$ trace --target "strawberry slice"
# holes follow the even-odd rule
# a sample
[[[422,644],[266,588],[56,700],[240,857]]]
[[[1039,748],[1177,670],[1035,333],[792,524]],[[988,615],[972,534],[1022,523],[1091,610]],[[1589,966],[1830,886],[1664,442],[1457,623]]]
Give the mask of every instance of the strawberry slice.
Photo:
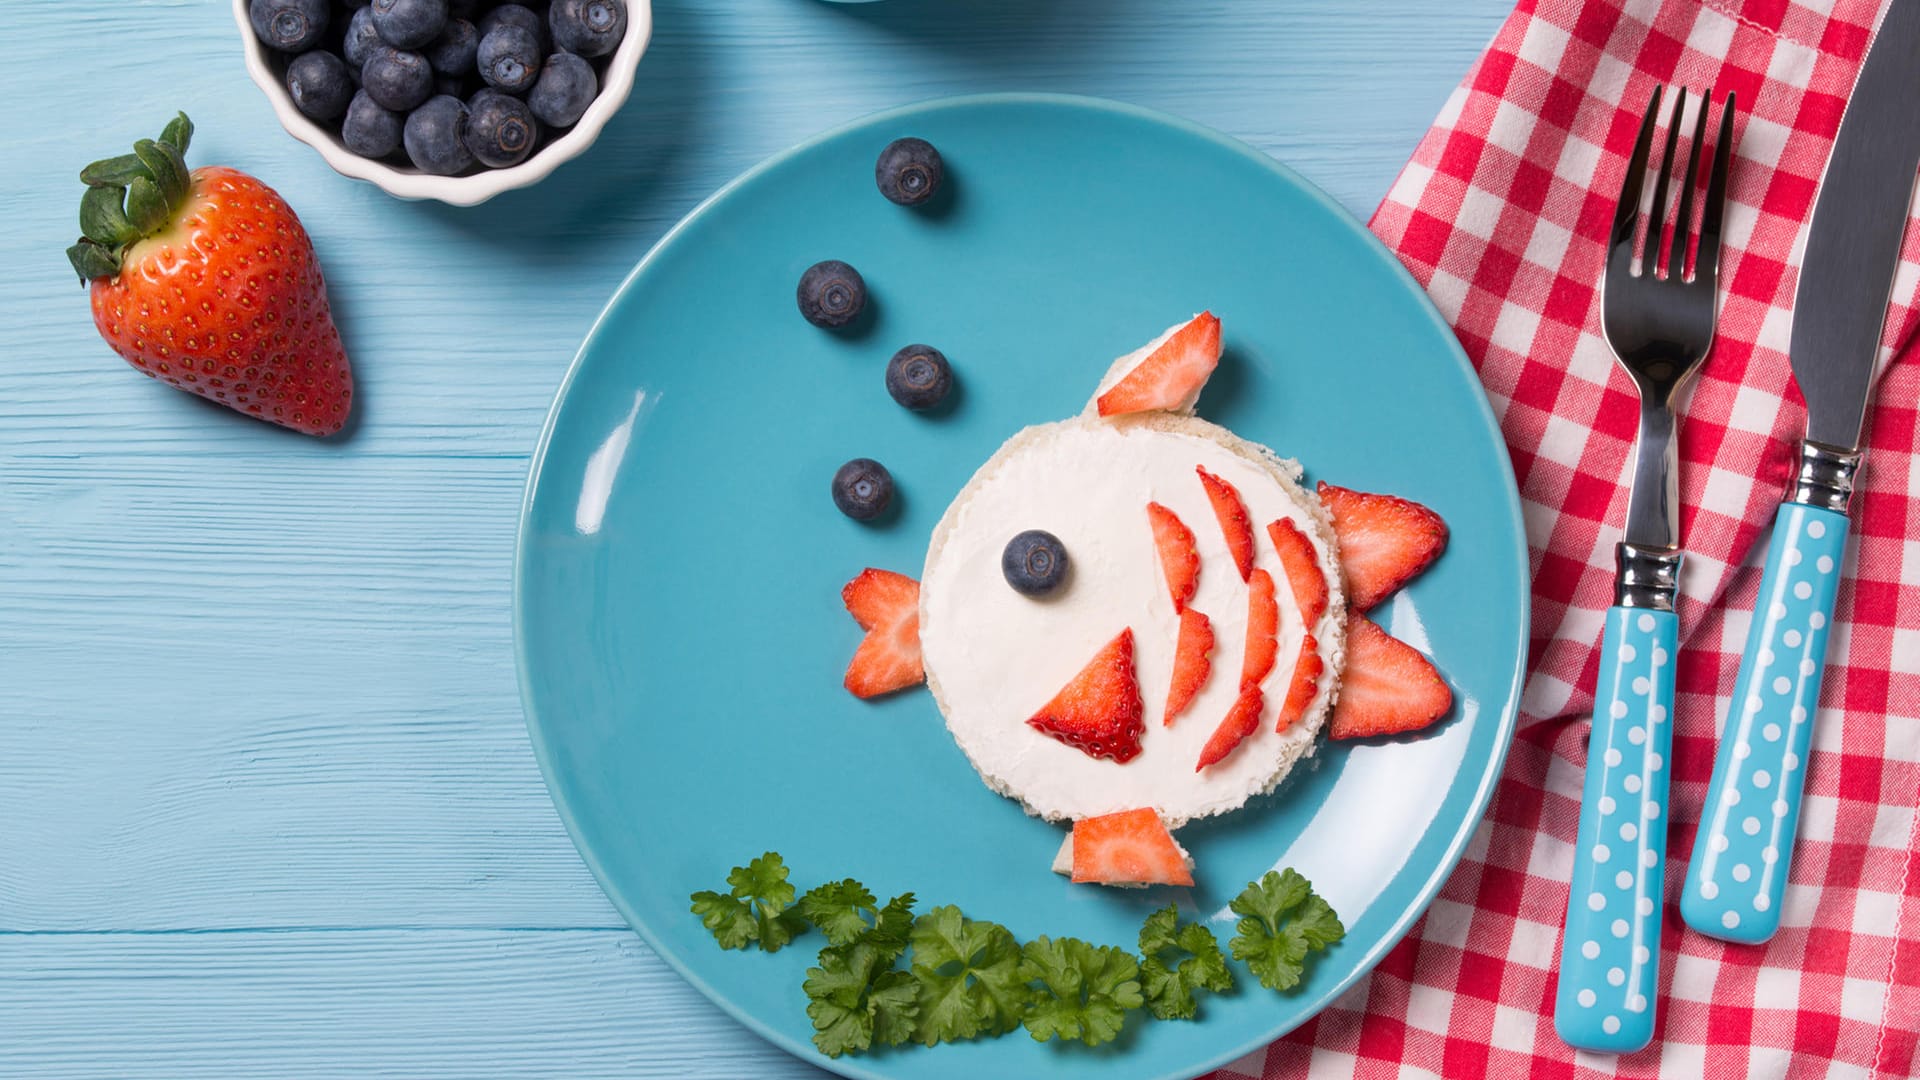
[[[1330,737],[1337,739],[1354,739],[1419,730],[1449,712],[1452,702],[1451,692],[1429,660],[1361,615],[1351,614],[1348,621],[1345,665],[1341,691],[1330,720]]]
[[[1139,808],[1075,821],[1072,836],[1072,882],[1117,885],[1142,885],[1157,884],[1190,886],[1194,884],[1187,856],[1152,808]]]
[[[844,686],[858,698],[870,698],[924,682],[918,619],[919,582],[895,572],[868,568],[842,588],[843,604],[867,634],[854,655],[845,676]]]
[[[1248,621],[1241,679],[1242,690],[1249,686],[1258,687],[1272,670],[1276,662],[1279,614],[1274,581],[1264,569],[1255,569],[1250,580]]]
[[[1150,502],[1147,507],[1155,544],[1176,613],[1184,611],[1196,590],[1200,571],[1200,560],[1193,533],[1172,510],[1157,502]]]
[[[1238,697],[1226,716],[1204,746],[1196,768],[1199,771],[1228,757],[1257,728],[1264,703],[1264,697],[1257,684],[1243,684]]]
[[[1253,567],[1254,543],[1250,521],[1243,502],[1236,489],[1229,483],[1210,473],[1201,466],[1195,466],[1226,539],[1230,551],[1243,581],[1248,580]]]
[[[1153,410],[1176,410],[1190,408],[1217,365],[1221,354],[1220,321],[1208,311],[1202,313],[1183,325],[1097,400],[1097,413],[1103,417]]]
[[[1268,530],[1305,625],[1310,630],[1317,625],[1329,604],[1329,591],[1326,578],[1310,540],[1290,519],[1283,518],[1270,523]]]
[[[1277,723],[1276,731],[1282,732],[1302,718],[1318,690],[1318,681],[1324,669],[1324,662],[1318,653],[1318,642],[1310,632],[1303,639]]]
[[[1274,583],[1266,570],[1254,570],[1250,582],[1248,625],[1239,695],[1229,712],[1204,747],[1196,771],[1226,758],[1257,727],[1264,700],[1260,685],[1273,668],[1277,655],[1278,615]]]
[[[1093,757],[1125,763],[1139,754],[1144,726],[1144,708],[1133,666],[1133,635],[1130,627],[1113,639],[1052,700],[1027,721],[1030,726]]]
[[[1215,644],[1215,636],[1208,617],[1190,606],[1182,612],[1177,640],[1173,672],[1163,723],[1168,727],[1188,707],[1208,680],[1211,669],[1209,656]]]
[[[1439,557],[1448,542],[1448,528],[1438,514],[1421,504],[1391,495],[1363,493],[1321,482],[1317,492],[1331,515],[1340,550],[1341,565],[1347,584],[1347,597],[1352,611],[1366,611],[1408,582]]]

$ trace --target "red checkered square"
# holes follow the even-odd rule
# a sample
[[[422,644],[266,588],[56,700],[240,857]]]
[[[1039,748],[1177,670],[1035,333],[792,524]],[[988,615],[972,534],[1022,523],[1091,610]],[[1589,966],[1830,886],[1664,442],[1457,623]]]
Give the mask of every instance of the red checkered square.
[[[1870,418],[1846,578],[1837,601],[1797,850],[1778,935],[1764,947],[1728,945],[1685,928],[1673,899],[1699,821],[1716,740],[1753,610],[1766,531],[1792,469],[1805,412],[1786,360],[1799,244],[1840,117],[1884,0],[1523,0],[1442,111],[1371,223],[1455,326],[1501,419],[1522,493],[1534,589],[1531,661],[1519,732],[1489,811],[1438,900],[1371,975],[1300,1030],[1218,1074],[1222,1077],[1911,1077],[1920,1069],[1920,407],[1920,343],[1920,229],[1909,228],[1883,343],[1885,372]],[[1554,1036],[1550,1017],[1603,611],[1609,603],[1637,414],[1636,396],[1600,338],[1598,285],[1613,204],[1650,90],[1664,82],[1739,94],[1738,153],[1730,181],[1719,337],[1681,420],[1683,571],[1659,1023],[1653,1047],[1619,1058],[1574,1053]]]

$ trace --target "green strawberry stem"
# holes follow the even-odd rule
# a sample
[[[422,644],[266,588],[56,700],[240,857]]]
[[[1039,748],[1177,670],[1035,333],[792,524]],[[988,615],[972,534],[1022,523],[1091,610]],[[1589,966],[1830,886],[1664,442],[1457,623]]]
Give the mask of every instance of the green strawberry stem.
[[[81,238],[67,249],[68,258],[83,285],[92,279],[111,276],[119,272],[127,247],[166,228],[188,196],[192,181],[184,159],[194,128],[183,112],[167,123],[158,140],[137,140],[133,152],[91,163],[81,171],[80,178],[88,187],[82,197],[79,215]]]

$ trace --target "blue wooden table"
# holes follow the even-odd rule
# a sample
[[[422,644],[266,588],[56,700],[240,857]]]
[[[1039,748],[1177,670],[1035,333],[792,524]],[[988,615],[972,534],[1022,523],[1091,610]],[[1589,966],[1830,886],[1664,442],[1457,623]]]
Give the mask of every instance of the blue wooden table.
[[[227,0],[10,0],[0,7],[0,65],[9,102],[0,220],[0,870],[0,1078],[512,1077],[808,1077],[822,1074],[758,1041],[692,991],[623,926],[568,842],[534,766],[515,689],[509,616],[512,541],[528,456],[554,390],[589,322],[625,272],[676,219],[727,178],[793,141],[878,108],[958,92],[1028,88],[1105,95],[1171,111],[1234,134],[1288,162],[1364,217],[1506,10],[1509,0],[911,0],[847,7],[806,0],[656,0],[657,30],[632,99],[591,151],[540,185],[471,210],[402,202],[336,174],[282,131],[244,71]],[[179,107],[198,123],[193,162],[239,165],[282,191],[313,233],[362,393],[346,437],[323,444],[238,417],[138,377],[97,339],[61,250],[76,234],[79,166],[152,134]]]

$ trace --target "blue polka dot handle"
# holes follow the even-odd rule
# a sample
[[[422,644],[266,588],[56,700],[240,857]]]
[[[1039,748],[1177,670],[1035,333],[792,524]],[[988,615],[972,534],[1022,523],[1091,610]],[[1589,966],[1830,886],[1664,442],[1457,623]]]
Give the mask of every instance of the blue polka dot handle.
[[[1813,718],[1822,681],[1828,629],[1840,577],[1849,522],[1841,512],[1786,502],[1776,516],[1755,613],[1734,687],[1732,704],[1720,732],[1715,765],[1681,900],[1681,915],[1689,926],[1713,937],[1745,943],[1764,942],[1777,930],[1800,809]]]
[[[1555,1006],[1555,1030],[1571,1047],[1624,1054],[1647,1046],[1653,1034],[1665,856],[1667,772],[1678,623],[1674,613],[1615,606],[1607,612]]]

